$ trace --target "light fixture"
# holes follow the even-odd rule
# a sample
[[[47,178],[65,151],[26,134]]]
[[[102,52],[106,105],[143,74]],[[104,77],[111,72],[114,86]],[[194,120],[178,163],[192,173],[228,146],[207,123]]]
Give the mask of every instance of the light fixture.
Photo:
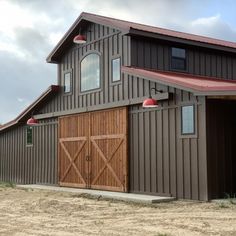
[[[80,30],[78,35],[75,36],[73,40],[74,43],[79,44],[83,44],[87,42],[86,40],[86,36],[82,34],[81,35],[81,30]]]
[[[155,88],[151,88],[149,91],[149,97],[143,101],[142,107],[147,108],[154,108],[159,106],[158,103],[158,101],[156,99],[152,98],[151,94],[151,90],[156,90],[154,91],[160,93],[164,92],[162,90],[158,90]]]
[[[38,120],[34,118],[33,114],[34,116],[34,110],[31,115],[31,119],[30,117],[27,121],[27,125],[32,126],[37,125],[38,124]]]

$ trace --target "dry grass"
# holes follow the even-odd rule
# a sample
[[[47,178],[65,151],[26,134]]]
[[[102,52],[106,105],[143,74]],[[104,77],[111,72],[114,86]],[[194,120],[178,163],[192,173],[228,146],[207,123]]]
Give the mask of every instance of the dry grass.
[[[15,235],[19,236],[28,235],[55,235],[62,236],[81,235],[112,236],[129,235],[142,236],[146,235],[157,236],[184,235],[188,236],[195,235],[232,235],[236,235],[236,205],[227,200],[222,203],[205,203],[182,201],[178,201],[170,203],[163,203],[152,206],[146,206],[138,204],[129,204],[121,202],[106,201],[95,199],[91,199],[73,194],[34,190],[24,190],[15,188],[11,188],[0,185],[0,235],[3,236]]]

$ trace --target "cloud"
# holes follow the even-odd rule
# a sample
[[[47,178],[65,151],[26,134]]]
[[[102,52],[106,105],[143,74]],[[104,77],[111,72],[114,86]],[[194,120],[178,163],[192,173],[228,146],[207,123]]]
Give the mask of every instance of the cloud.
[[[225,40],[230,40],[235,42],[236,40],[236,31],[233,30],[230,26],[230,25],[223,21],[220,14],[216,14],[218,15],[208,17],[200,18],[197,19],[190,22],[189,27],[189,32],[198,34],[212,37]]]
[[[1,81],[0,94],[0,122],[6,122],[14,118],[24,109],[27,104],[32,102],[51,84],[56,83],[56,66],[45,62],[46,57],[79,15],[83,11],[99,14],[116,18],[187,32],[236,41],[236,33],[230,24],[226,22],[221,11],[213,10],[216,6],[216,2],[212,0],[201,0],[197,1],[191,0],[149,0],[136,2],[138,0],[105,0],[101,1],[85,0],[0,0],[0,58],[1,64],[0,77]],[[228,0],[223,2],[227,17],[231,14],[235,17],[234,12],[230,10],[232,4],[227,4]]]
[[[49,42],[45,36],[39,31],[37,29],[27,28],[22,28],[20,27],[15,30],[15,38],[14,42],[17,46],[20,51],[24,52],[27,59],[30,64],[34,60],[42,60],[45,56],[46,52],[50,50],[51,46]]]
[[[0,55],[1,66],[0,75],[1,80],[0,97],[0,122],[6,122],[14,118],[40,95],[44,91],[45,91],[50,84],[56,84],[56,65],[46,64],[44,61],[33,64],[27,63],[19,58],[16,57],[10,53],[6,52],[1,52]],[[23,98],[25,100],[20,102],[19,98]]]

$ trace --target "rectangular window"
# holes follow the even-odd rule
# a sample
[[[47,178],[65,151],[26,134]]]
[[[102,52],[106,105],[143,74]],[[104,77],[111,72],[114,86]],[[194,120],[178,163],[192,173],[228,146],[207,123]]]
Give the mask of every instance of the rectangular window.
[[[26,139],[27,145],[32,145],[33,143],[33,132],[32,134],[33,129],[32,131],[33,128],[29,126],[27,126],[26,133]]]
[[[194,117],[194,107],[193,105],[189,105],[187,106],[183,106],[181,109],[181,117],[182,129],[182,134],[193,134],[195,133],[195,129],[194,122],[195,124]]]
[[[185,49],[177,48],[173,47],[171,50],[171,69],[185,71],[186,69],[186,53]]]
[[[64,74],[64,92],[67,93],[71,92],[71,72],[68,72]]]
[[[117,59],[113,59],[112,62],[112,82],[120,81],[121,77],[120,64],[120,58],[115,58]]]

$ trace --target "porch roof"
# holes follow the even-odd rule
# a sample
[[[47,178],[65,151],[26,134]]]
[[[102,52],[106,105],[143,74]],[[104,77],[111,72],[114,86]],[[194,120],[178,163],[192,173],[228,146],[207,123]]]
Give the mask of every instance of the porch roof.
[[[24,122],[28,119],[29,119],[32,114],[32,112],[45,102],[49,97],[59,92],[60,86],[56,85],[52,85],[44,92],[29,106],[13,120],[1,126],[0,124],[0,132],[13,126],[20,123],[20,122]]]
[[[215,96],[236,95],[236,81],[230,80],[221,79],[213,77],[200,76],[196,76],[184,73],[168,72],[159,71],[153,70],[143,69],[135,67],[131,67],[123,66],[122,68],[122,72],[135,76],[140,77],[157,82],[161,84],[177,88],[191,92],[195,95]]]

